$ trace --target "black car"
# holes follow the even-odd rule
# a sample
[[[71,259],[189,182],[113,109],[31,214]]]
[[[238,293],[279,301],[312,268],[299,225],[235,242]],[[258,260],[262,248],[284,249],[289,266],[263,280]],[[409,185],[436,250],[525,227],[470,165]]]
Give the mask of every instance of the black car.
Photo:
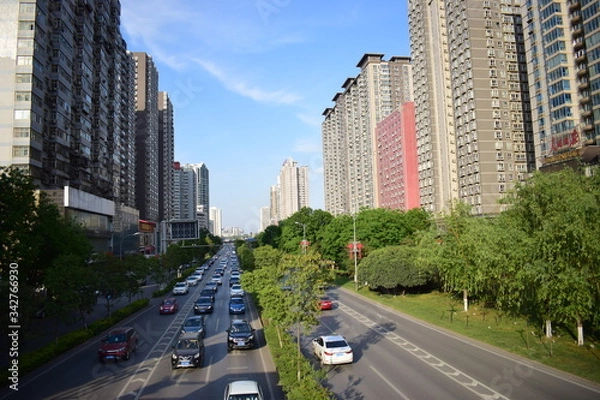
[[[206,297],[200,296],[196,301],[194,305],[194,314],[198,314],[211,313],[213,312],[213,302],[211,298],[210,297]]]
[[[226,331],[228,335],[227,341],[228,341],[227,345],[228,351],[235,349],[250,349],[255,347],[255,331],[247,321],[242,319],[233,319],[231,322],[229,327]]]
[[[203,339],[196,333],[182,333],[173,347],[173,352],[171,358],[171,365],[173,369],[180,368],[200,368],[204,358],[204,346]]]
[[[206,289],[206,288],[202,290],[200,294],[200,297],[210,297],[214,303],[215,299],[215,292],[211,289]]]
[[[181,334],[186,333],[197,333],[200,337],[205,337],[206,333],[205,325],[204,316],[201,315],[197,316],[191,316],[186,318],[181,327]]]

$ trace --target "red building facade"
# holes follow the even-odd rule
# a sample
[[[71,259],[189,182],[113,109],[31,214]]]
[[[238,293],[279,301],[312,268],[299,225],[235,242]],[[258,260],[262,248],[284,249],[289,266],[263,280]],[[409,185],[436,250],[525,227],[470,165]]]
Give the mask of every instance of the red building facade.
[[[416,142],[415,113],[413,102],[406,102],[384,119],[378,123],[375,131],[376,137],[377,158],[378,202],[377,207],[404,210],[404,211],[420,207],[418,168],[418,162]]]

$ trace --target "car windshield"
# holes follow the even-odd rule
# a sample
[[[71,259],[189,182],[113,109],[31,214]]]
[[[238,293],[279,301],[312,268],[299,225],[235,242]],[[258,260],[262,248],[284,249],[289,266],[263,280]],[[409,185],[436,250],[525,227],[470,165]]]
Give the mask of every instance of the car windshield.
[[[257,394],[237,394],[235,395],[229,395],[227,398],[227,400],[259,400],[259,398]]]
[[[169,300],[164,300],[163,303],[165,305],[169,305],[173,304],[173,301]]]
[[[330,341],[325,343],[327,348],[334,348],[347,347],[348,345],[346,341],[344,340],[333,340],[335,341]]]
[[[239,298],[232,298],[230,301],[231,304],[244,304],[244,303],[243,299]]]
[[[201,325],[201,321],[198,319],[190,319],[185,321],[184,326],[188,327],[192,327]]]
[[[196,349],[200,346],[198,346],[198,341],[196,340],[179,340],[177,347],[179,349]]]
[[[211,299],[208,297],[202,297],[197,300],[198,305],[199,304],[208,304],[212,303]]]
[[[233,324],[231,328],[231,332],[238,333],[246,333],[251,332],[251,329],[249,325],[244,323],[245,324]]]
[[[112,334],[108,336],[106,341],[109,343],[115,343],[124,342],[126,339],[126,335],[124,334]]]
[[[176,286],[179,287],[184,287],[186,284],[182,282],[183,283],[177,283]]]

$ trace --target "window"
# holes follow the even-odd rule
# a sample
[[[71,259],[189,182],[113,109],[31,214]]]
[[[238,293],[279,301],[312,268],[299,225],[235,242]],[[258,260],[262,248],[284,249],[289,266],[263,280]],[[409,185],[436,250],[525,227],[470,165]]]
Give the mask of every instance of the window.
[[[27,146],[13,146],[13,157],[28,157],[29,155],[29,147]]]
[[[31,83],[31,74],[16,74],[16,83]]]
[[[32,56],[17,56],[17,65],[32,65],[33,61],[33,60]]]
[[[17,119],[30,119],[30,110],[22,110],[16,109],[18,110],[14,110],[14,118]]]
[[[28,92],[19,91],[15,92],[15,101],[19,102],[26,101],[31,101],[31,92]]]

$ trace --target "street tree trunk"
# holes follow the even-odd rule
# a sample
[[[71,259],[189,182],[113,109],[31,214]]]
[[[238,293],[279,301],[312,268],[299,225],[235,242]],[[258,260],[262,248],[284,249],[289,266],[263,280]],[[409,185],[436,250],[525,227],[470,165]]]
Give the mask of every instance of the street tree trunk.
[[[463,307],[465,312],[469,311],[468,310],[468,291],[469,290],[465,289],[463,291]]]
[[[552,336],[552,324],[551,320],[547,319],[545,322],[545,334],[547,338],[551,338]]]
[[[577,342],[578,346],[583,346],[584,344],[584,334],[582,321],[579,317],[577,320],[577,331],[578,333],[577,338]]]

